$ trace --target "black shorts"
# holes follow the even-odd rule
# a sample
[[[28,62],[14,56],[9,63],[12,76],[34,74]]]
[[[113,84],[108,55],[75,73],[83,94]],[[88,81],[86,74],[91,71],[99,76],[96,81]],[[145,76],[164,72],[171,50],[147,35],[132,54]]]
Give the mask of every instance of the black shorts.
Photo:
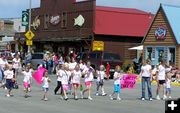
[[[8,89],[12,89],[14,84],[12,80],[10,79],[6,79],[6,88]]]
[[[102,80],[98,81],[97,82],[98,87],[99,86],[103,86],[104,85],[104,81]]]
[[[164,80],[159,80],[159,84],[162,85],[167,81]]]

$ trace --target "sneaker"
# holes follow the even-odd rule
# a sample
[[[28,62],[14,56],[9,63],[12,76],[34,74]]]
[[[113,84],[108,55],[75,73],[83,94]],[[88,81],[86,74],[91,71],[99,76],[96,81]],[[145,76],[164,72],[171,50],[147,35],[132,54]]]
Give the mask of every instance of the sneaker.
[[[47,101],[48,99],[49,98],[44,98],[44,101]]]
[[[157,100],[161,100],[158,94],[156,98]]]
[[[167,96],[165,94],[163,97],[163,100],[166,100],[167,98]]]
[[[120,96],[119,98],[118,96],[117,100],[121,100]]]
[[[109,95],[110,99],[113,100],[113,99],[112,95]]]
[[[97,96],[99,96],[99,93],[94,94]]]
[[[142,101],[146,100],[144,99],[146,98],[141,98]]]
[[[63,99],[67,101],[68,99],[68,97],[66,97]]]
[[[76,96],[73,98],[76,100],[78,100],[78,97]]]
[[[150,98],[148,99],[151,101],[154,99]]]
[[[90,97],[88,97],[89,100],[94,100]]]
[[[7,93],[6,97],[10,97],[9,93],[8,95]]]
[[[169,95],[169,99],[172,99],[171,95],[170,97]]]
[[[102,93],[102,96],[106,96],[107,94],[106,93]]]

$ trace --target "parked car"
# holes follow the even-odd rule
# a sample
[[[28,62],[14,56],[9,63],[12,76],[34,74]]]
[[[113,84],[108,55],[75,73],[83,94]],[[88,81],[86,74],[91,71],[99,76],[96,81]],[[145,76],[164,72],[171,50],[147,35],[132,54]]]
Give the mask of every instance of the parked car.
[[[32,68],[36,68],[41,64],[43,64],[44,54],[43,52],[38,52],[33,54],[32,53],[32,58],[30,63],[31,63]],[[24,59],[22,64],[24,68],[24,65],[25,67],[26,62]]]
[[[111,77],[112,79],[112,72],[113,74],[115,70],[115,66],[118,65],[122,66],[123,63],[119,55],[118,54],[104,51],[92,51],[94,52],[86,53],[79,53],[77,56],[77,60],[81,60],[80,59],[84,61],[90,60],[88,61],[90,61],[92,65],[91,66],[96,69],[98,69],[98,68],[102,63],[105,67],[108,61],[110,65],[110,69]]]

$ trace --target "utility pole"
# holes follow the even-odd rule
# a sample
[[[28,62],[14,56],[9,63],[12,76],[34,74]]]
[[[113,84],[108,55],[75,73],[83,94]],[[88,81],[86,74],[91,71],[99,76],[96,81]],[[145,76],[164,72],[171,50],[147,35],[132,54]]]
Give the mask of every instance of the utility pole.
[[[32,0],[29,0],[29,25],[28,29],[30,32],[31,28],[31,10],[32,4]],[[31,46],[29,44],[28,46],[28,52],[32,51],[31,50]]]

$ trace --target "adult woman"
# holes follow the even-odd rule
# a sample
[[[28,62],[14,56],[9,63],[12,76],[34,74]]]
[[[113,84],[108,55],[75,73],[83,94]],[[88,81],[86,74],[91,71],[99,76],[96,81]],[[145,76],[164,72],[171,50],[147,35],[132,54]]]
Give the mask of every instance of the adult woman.
[[[152,74],[152,68],[150,64],[150,61],[148,60],[145,61],[147,62],[144,62],[141,68],[141,72],[140,75],[142,78],[142,98],[141,98],[144,102],[145,98],[145,95],[146,83],[147,85],[148,92],[149,100],[152,101],[152,93],[151,88]]]

